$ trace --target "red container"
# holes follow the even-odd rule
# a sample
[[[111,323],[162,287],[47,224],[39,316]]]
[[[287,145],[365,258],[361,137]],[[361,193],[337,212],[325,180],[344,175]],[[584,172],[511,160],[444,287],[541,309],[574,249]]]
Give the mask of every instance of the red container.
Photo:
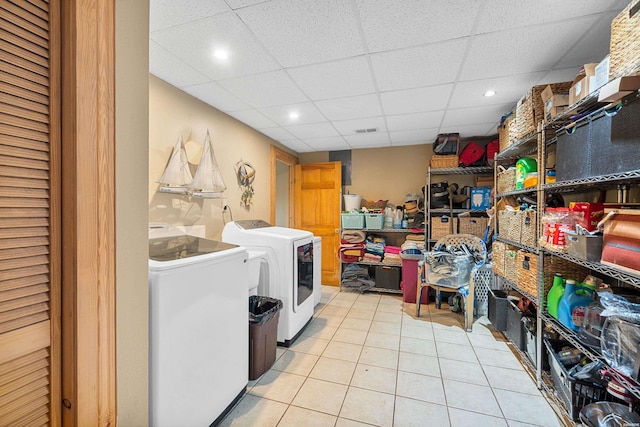
[[[598,222],[603,219],[604,213],[604,205],[601,203],[577,202],[572,202],[570,205],[570,211],[581,212],[585,215],[582,221],[577,222],[583,227],[590,231],[596,230]]]
[[[422,256],[420,256],[415,259],[408,259],[402,258],[401,287],[403,294],[403,301],[407,303],[416,303],[417,284],[418,274],[418,263]],[[428,289],[424,289],[421,301],[422,304],[428,304]]]

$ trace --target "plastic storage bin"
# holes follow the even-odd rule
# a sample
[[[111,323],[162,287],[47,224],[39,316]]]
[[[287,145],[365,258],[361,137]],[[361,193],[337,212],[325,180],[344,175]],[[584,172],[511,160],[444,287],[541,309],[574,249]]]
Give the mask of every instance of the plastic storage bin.
[[[277,299],[261,296],[249,296],[249,379],[254,380],[258,378],[268,370],[275,363],[277,342],[277,328],[279,317],[279,311],[283,305],[282,301]]]
[[[415,303],[417,296],[418,263],[425,255],[403,254],[401,253],[400,256],[402,260],[401,281],[401,286],[403,293],[403,301],[407,303]],[[423,304],[428,304],[428,292],[425,290],[422,295],[421,302]]]
[[[381,288],[399,290],[400,288],[400,268],[393,266],[375,266],[375,288]]]
[[[364,214],[360,213],[341,213],[342,229],[360,229],[364,228],[365,218]]]
[[[511,302],[507,301],[506,314],[507,319],[506,328],[504,332],[505,336],[517,346],[521,350],[525,350],[526,346],[525,347],[522,320],[522,312]]]
[[[373,214],[365,214],[365,227],[368,229],[374,229],[378,230],[383,228],[384,218],[384,214],[380,213],[381,214],[375,213]]]
[[[489,290],[488,307],[488,318],[497,331],[505,331],[507,326],[507,312],[508,306],[507,293],[500,290]]]

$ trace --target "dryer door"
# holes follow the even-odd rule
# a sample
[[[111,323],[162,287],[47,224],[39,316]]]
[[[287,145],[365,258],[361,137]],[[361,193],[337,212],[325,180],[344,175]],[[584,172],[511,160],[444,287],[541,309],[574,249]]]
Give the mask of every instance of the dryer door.
[[[313,293],[314,273],[314,263],[313,242],[312,238],[307,238],[294,241],[294,286],[294,311],[310,297]]]

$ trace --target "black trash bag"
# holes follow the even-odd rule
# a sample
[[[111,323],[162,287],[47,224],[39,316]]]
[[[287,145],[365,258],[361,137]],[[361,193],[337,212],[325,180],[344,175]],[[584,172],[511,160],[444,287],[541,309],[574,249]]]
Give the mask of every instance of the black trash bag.
[[[253,295],[249,297],[249,324],[263,324],[272,318],[283,306],[283,302],[278,299],[262,296],[257,296]]]

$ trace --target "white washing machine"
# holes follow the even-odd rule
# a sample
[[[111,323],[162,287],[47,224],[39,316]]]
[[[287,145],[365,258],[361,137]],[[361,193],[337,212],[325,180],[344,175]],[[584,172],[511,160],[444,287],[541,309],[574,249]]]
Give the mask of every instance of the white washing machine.
[[[288,346],[293,342],[313,316],[314,302],[313,290],[315,282],[314,266],[321,260],[314,255],[314,235],[307,231],[273,226],[262,220],[241,220],[227,223],[222,231],[222,241],[242,245],[249,249],[263,252],[259,283],[257,294],[279,299],[284,303],[280,312],[277,335],[278,344]]]
[[[247,249],[243,247],[187,235],[174,235],[176,230],[168,230],[169,236],[149,239],[150,339],[150,385],[150,424],[156,427],[169,426],[207,426],[220,421],[243,394],[248,382],[248,312],[247,289],[248,284]]]
[[[316,235],[313,240],[314,252],[314,276],[313,291],[314,307],[320,303],[322,296],[322,283],[321,279],[322,275],[322,238]]]

